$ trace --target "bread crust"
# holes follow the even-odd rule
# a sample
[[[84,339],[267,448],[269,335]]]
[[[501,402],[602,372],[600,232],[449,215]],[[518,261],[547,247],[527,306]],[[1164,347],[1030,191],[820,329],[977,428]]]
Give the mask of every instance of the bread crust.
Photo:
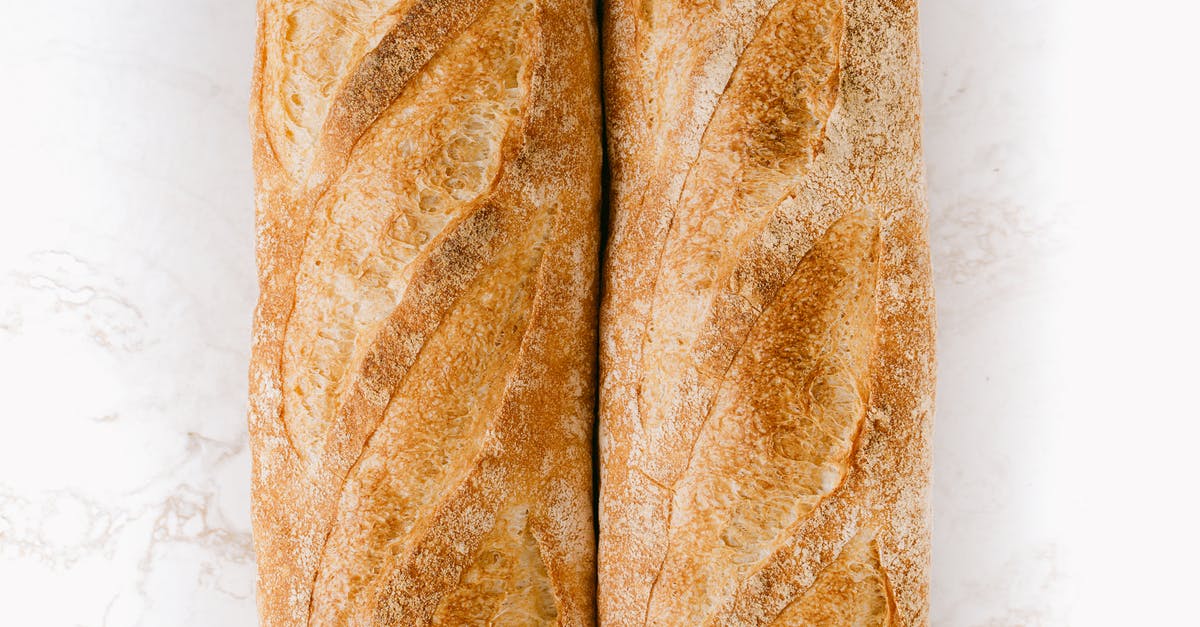
[[[595,611],[591,470],[601,149],[596,32],[591,6],[563,0],[260,0],[258,44],[251,101],[260,297],[254,316],[249,425],[253,460],[253,519],[261,625],[593,624]]]
[[[921,147],[916,3],[912,0],[736,0],[730,3],[606,0],[604,20],[605,100],[611,172],[611,235],[606,251],[601,311],[599,619],[604,625],[922,625],[928,622],[930,440],[934,385],[934,312],[928,255]]]

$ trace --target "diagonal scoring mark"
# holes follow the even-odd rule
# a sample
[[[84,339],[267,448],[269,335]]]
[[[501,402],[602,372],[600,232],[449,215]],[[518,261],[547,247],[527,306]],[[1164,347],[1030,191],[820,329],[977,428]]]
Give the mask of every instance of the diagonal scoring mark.
[[[308,175],[308,186],[298,198],[301,216],[294,227],[299,234],[298,251],[307,250],[315,209],[331,185],[347,169],[352,149],[390,104],[402,95],[418,72],[447,44],[469,27],[491,2],[464,0],[418,0],[374,49],[361,60],[336,96],[317,148],[318,157]],[[297,271],[284,276],[290,303],[281,321],[280,345],[285,344],[296,305]],[[283,417],[282,403],[277,418],[295,455],[301,458],[294,436]],[[279,360],[279,381],[283,380],[283,361]]]

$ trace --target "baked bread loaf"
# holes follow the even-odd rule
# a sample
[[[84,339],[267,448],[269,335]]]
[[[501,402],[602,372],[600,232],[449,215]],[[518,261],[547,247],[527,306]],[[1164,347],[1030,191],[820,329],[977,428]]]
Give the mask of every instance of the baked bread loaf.
[[[260,298],[255,315],[251,375],[250,439],[253,453],[253,517],[262,625],[588,625],[594,622],[594,534],[591,493],[598,221],[601,165],[598,52],[591,4],[568,0],[259,0],[258,54],[252,100]]]
[[[928,494],[933,376],[933,314],[920,141],[916,0],[740,0],[722,3],[605,0],[604,75],[611,171],[611,236],[606,255],[601,315],[599,619],[602,625],[926,625],[929,553]]]

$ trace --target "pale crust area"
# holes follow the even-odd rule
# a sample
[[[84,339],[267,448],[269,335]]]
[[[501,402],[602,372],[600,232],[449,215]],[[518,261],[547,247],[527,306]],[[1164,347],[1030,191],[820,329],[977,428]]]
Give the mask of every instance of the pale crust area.
[[[605,93],[611,168],[611,238],[607,249],[601,321],[599,617],[605,625],[923,625],[927,623],[929,453],[933,398],[933,314],[920,143],[919,74],[915,2],[903,0],[733,0],[716,4],[663,0],[608,0],[605,6]]]
[[[258,53],[251,107],[257,189],[258,256],[260,285],[250,377],[254,523],[260,619],[262,625],[591,625],[595,614],[591,468],[601,150],[596,32],[591,6],[560,0],[260,0]]]

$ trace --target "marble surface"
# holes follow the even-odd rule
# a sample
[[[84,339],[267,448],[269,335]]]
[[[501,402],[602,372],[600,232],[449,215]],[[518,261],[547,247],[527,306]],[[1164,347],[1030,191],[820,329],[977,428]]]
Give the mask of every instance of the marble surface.
[[[1195,497],[1197,421],[1196,239],[1199,209],[1193,189],[1200,135],[1194,113],[1196,44],[1179,4],[1158,0],[1125,14],[1083,0],[1033,1],[928,0],[922,4],[932,245],[939,293],[940,376],[935,459],[933,619],[936,626],[1184,624],[1198,583]],[[255,3],[221,0],[66,2],[4,4],[0,13],[0,68],[9,87],[0,103],[4,227],[0,229],[0,567],[0,623],[59,626],[253,626],[253,551],[249,532],[248,453],[244,428],[247,346],[254,295],[251,192],[246,110]]]

